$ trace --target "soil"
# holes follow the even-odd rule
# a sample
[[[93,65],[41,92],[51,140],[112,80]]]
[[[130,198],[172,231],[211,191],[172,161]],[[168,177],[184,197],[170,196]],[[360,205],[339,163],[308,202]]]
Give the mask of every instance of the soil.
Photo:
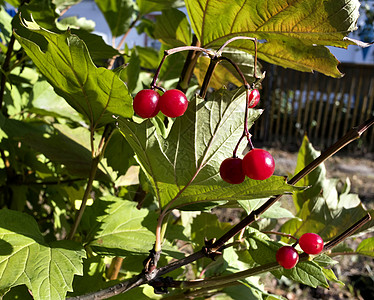
[[[336,178],[343,181],[347,178],[349,178],[351,185],[351,193],[358,194],[362,202],[366,204],[369,208],[374,208],[374,153],[368,153],[364,155],[350,155],[345,153],[343,154],[337,154],[327,160],[325,163],[328,178]],[[289,152],[271,148],[266,149],[272,154],[276,163],[276,167],[275,174],[280,175],[287,175],[293,172],[296,166],[297,158],[297,152]]]

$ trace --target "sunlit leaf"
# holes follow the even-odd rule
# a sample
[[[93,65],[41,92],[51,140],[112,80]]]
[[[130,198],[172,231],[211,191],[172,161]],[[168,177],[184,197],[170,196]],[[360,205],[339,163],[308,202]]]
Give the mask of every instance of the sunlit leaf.
[[[121,81],[115,73],[104,68],[97,68],[92,62],[91,58],[83,41],[68,31],[62,34],[58,34],[51,32],[39,27],[36,23],[24,21],[26,27],[20,27],[17,31],[16,38],[24,48],[26,52],[54,88],[57,94],[61,96],[75,109],[86,117],[94,129],[105,124],[113,122],[113,115],[127,117],[131,117],[133,113],[132,106],[132,99],[128,92],[126,85]],[[37,35],[37,39],[33,38]]]
[[[97,217],[96,222],[96,226],[91,227],[91,232],[87,234],[93,237],[88,244],[95,252],[102,254],[115,255],[123,255],[147,253],[152,249],[155,238],[154,232],[150,231],[155,228],[157,216],[146,209],[137,209],[135,202],[107,196],[105,199],[99,199],[96,201],[107,201],[109,204],[102,216]],[[149,229],[147,228],[148,223]]]
[[[151,12],[157,11],[161,11],[165,9],[181,7],[185,5],[183,0],[136,0],[139,10],[141,15],[145,15]]]
[[[47,244],[44,239],[35,221],[31,216],[15,211],[4,209],[0,211],[0,240],[1,244],[0,259],[0,290],[24,284],[31,290],[34,299],[65,299],[66,292],[72,290],[72,282],[75,274],[82,275],[83,268],[82,261],[86,254],[83,248],[74,242],[70,241],[58,241]]]
[[[116,37],[123,35],[129,29],[135,9],[133,0],[95,0],[97,5],[103,14],[108,24],[110,29],[113,36]]]
[[[191,29],[186,16],[184,13],[176,9],[169,9],[163,11],[161,15],[156,17],[156,21],[154,33],[154,37],[162,42],[167,45],[175,47],[187,45],[190,45],[192,38]]]
[[[374,257],[374,237],[372,237],[364,240],[359,244],[356,250],[357,253]]]
[[[316,70],[330,76],[341,77],[341,73],[337,69],[338,62],[325,46],[325,45],[346,47],[353,42],[343,39],[347,34],[355,29],[358,16],[359,0],[332,0],[292,1],[288,0],[276,1],[265,1],[261,0],[249,1],[211,0],[185,0],[193,30],[204,47],[218,47],[232,37],[243,36],[255,38],[266,41],[258,46],[258,56],[263,60],[286,67],[304,71]],[[254,49],[253,42],[246,40],[240,40],[229,45],[232,47],[253,53]]]

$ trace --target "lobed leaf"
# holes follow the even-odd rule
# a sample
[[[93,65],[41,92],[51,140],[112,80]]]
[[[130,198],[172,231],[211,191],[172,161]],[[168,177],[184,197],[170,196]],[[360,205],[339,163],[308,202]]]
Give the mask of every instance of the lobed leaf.
[[[34,299],[65,299],[66,291],[72,291],[72,282],[75,274],[82,275],[83,269],[82,260],[86,255],[84,249],[79,245],[71,241],[56,241],[49,244],[45,243],[42,235],[35,221],[31,216],[12,210],[2,209],[0,212],[0,241],[1,245],[0,258],[0,290],[5,290],[20,285],[25,284],[31,291]]]
[[[107,204],[105,212],[99,211],[101,215],[94,217],[95,221],[85,224],[96,224],[86,228],[90,231],[87,234],[90,238],[87,245],[91,247],[96,253],[113,256],[116,255],[121,256],[147,253],[152,249],[155,238],[154,234],[151,230],[155,229],[157,217],[156,214],[146,209],[136,209],[136,202],[120,199],[112,196],[108,196],[97,200],[94,209],[99,205]],[[88,209],[89,214],[92,209]]]
[[[85,116],[93,129],[104,125],[113,122],[113,114],[127,118],[133,116],[132,103],[132,98],[129,93],[126,86],[118,77],[115,73],[104,68],[98,68],[94,65],[84,42],[77,36],[68,31],[62,34],[57,34],[46,30],[40,27],[34,22],[30,22],[24,21],[23,28],[19,27],[14,35],[23,47],[28,55],[54,88],[57,94],[64,98],[73,108]]]
[[[337,69],[338,62],[325,46],[347,47],[352,42],[343,38],[350,32],[356,29],[356,24],[359,14],[358,10],[360,5],[358,0],[331,0],[293,1],[289,0],[273,1],[257,0],[253,1],[207,0],[186,0],[186,5],[193,29],[203,47],[219,47],[228,39],[238,36],[253,37],[267,42],[259,45],[258,50],[258,57],[268,62],[302,71],[309,71],[316,70],[330,76],[340,77],[341,73]],[[232,47],[253,53],[254,49],[253,43],[247,40],[240,40],[229,45]]]

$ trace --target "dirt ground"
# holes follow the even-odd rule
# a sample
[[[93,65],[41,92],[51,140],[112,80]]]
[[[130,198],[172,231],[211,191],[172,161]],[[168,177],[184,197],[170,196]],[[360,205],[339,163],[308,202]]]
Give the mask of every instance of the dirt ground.
[[[351,155],[347,153],[337,154],[327,160],[325,163],[328,178],[337,178],[343,180],[348,177],[351,182],[351,192],[359,195],[361,200],[370,207],[374,207],[374,153],[368,153],[364,155]],[[286,175],[293,172],[296,166],[297,156],[297,152],[288,152],[273,148],[266,148],[274,157],[276,164],[276,168],[275,173],[278,175]]]

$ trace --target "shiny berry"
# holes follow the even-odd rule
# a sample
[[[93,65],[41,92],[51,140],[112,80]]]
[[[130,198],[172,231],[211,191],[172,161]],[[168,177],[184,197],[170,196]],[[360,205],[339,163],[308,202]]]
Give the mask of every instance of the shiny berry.
[[[156,116],[160,110],[159,107],[159,100],[160,96],[159,95],[156,91],[149,89],[144,89],[137,93],[137,94],[134,99],[133,104],[133,108],[136,114],[143,118],[150,118]]]
[[[245,175],[242,168],[242,159],[238,158],[231,157],[226,159],[221,163],[220,168],[220,175],[223,180],[229,183],[234,184],[239,184],[243,182],[245,178]]]
[[[248,108],[253,108],[257,105],[260,100],[260,94],[258,90],[256,89],[251,90],[251,91],[249,95],[248,102]]]
[[[246,176],[252,179],[257,180],[264,180],[268,178],[273,175],[275,167],[275,163],[273,158],[270,153],[265,150],[261,149],[252,149],[244,156],[243,161],[243,170]]]
[[[299,244],[301,248],[305,253],[314,255],[318,254],[322,251],[324,246],[324,242],[322,238],[317,234],[313,233],[304,233],[299,239]]]
[[[291,246],[281,246],[276,253],[276,259],[279,264],[280,265],[286,269],[290,269],[294,267],[295,267],[298,262],[299,258],[298,252]]]
[[[183,115],[187,109],[188,105],[188,101],[185,95],[182,91],[175,89],[174,89],[166,91],[160,98],[160,102],[159,102],[161,112],[165,115],[172,118],[178,117]]]

